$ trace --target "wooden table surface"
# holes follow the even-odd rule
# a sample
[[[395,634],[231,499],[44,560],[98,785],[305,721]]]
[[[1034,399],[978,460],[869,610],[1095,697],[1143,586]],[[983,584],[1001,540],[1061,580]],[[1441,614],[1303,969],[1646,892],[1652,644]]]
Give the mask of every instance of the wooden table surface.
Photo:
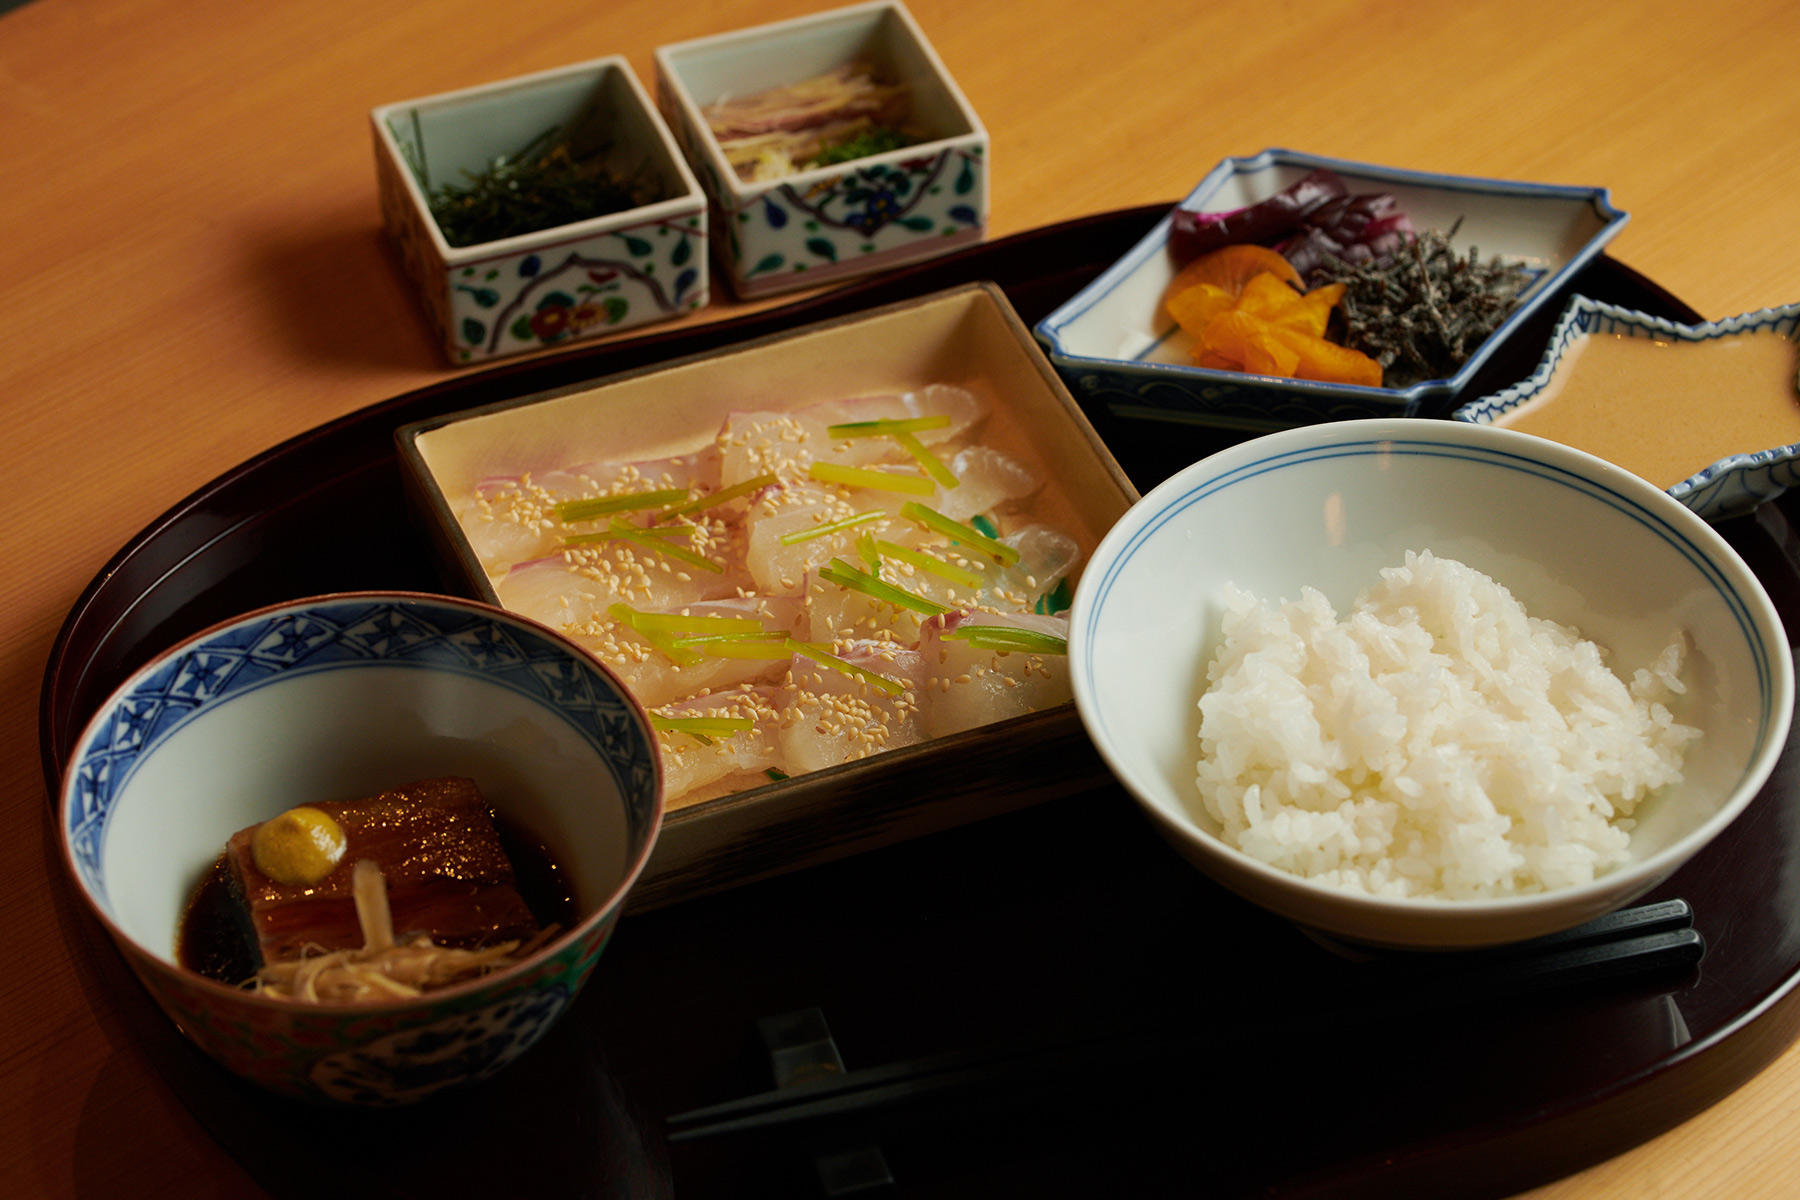
[[[393,6],[344,0],[34,0],[0,17],[0,231],[8,279],[0,294],[0,401],[7,468],[0,585],[0,879],[8,961],[0,987],[0,1195],[162,1197],[255,1194],[248,1175],[212,1141],[126,1037],[112,997],[97,990],[57,912],[63,881],[35,735],[39,688],[53,636],[81,590],[119,546],[185,494],[258,451],[343,413],[452,376],[379,231],[367,112],[375,105],[617,53],[649,84],[654,46],[830,7],[810,0],[543,0],[527,5],[464,0]],[[1584,6],[1560,0],[1462,0],[1455,4],[1272,0],[987,3],[911,0],[910,7],[989,129],[993,169],[990,236],[1181,196],[1221,157],[1280,146],[1441,172],[1607,187],[1633,218],[1610,252],[1712,318],[1800,299],[1800,92],[1791,83],[1800,9],[1789,0]],[[1534,1196],[1787,1196],[1800,1161],[1789,1115],[1800,1109],[1800,1046],[1742,1088],[1679,1127]]]

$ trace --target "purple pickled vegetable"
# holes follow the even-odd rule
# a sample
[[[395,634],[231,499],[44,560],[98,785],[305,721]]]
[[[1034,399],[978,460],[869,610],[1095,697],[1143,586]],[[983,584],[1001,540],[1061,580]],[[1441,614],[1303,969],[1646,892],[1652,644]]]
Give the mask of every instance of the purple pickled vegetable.
[[[1271,197],[1252,205],[1222,213],[1204,213],[1178,208],[1172,214],[1168,248],[1178,265],[1225,245],[1246,242],[1275,248],[1288,258],[1303,277],[1309,276],[1329,254],[1349,264],[1379,261],[1397,253],[1415,233],[1412,224],[1391,193],[1351,194],[1341,176],[1320,167]]]
[[[1311,172],[1287,188],[1255,204],[1222,213],[1204,213],[1177,207],[1172,215],[1168,247],[1177,262],[1182,264],[1225,245],[1246,242],[1270,246],[1305,226],[1307,214],[1333,201],[1348,196],[1348,189],[1341,178],[1328,169],[1320,168]]]
[[[1382,260],[1399,251],[1414,232],[1410,221],[1390,193],[1370,193],[1337,198],[1318,207],[1308,214],[1301,232],[1275,246],[1303,277],[1309,277],[1329,255],[1351,265]]]

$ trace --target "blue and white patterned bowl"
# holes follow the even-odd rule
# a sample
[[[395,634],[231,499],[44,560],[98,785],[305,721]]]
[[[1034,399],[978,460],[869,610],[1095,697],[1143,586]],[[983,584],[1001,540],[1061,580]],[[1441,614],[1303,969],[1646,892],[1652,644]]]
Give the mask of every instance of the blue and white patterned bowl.
[[[547,348],[679,316],[707,304],[709,297],[706,198],[646,92],[623,57],[612,56],[521,77],[377,107],[370,113],[382,217],[450,360],[460,364]],[[603,145],[609,170],[647,185],[654,198],[632,209],[473,245],[451,246],[431,213],[429,197],[433,189],[483,173],[499,158],[514,156],[536,137],[558,130],[593,137]]]
[[[258,1084],[297,1097],[367,1105],[409,1104],[459,1082],[489,1076],[517,1058],[568,1009],[593,968],[656,839],[663,812],[661,773],[647,716],[606,668],[563,638],[527,620],[474,601],[407,593],[346,593],[281,604],[226,621],[161,653],[124,682],[91,718],[63,775],[58,822],[65,858],[80,891],[149,991],[189,1037],[222,1064]],[[539,952],[513,967],[412,1000],[366,1006],[312,1006],[262,997],[193,974],[178,966],[177,933],[186,905],[234,832],[300,803],[365,796],[426,777],[471,776],[495,811],[545,843],[576,895],[576,921]]]
[[[1248,440],[1185,468],[1143,497],[1101,540],[1076,590],[1068,634],[1076,710],[1101,754],[1162,834],[1180,853],[1222,885],[1292,921],[1355,943],[1429,949],[1499,944],[1555,932],[1617,908],[1661,882],[1723,830],[1758,794],[1785,746],[1794,703],[1793,661],[1780,615],[1751,569],[1715,530],[1654,485],[1588,454],[1518,432],[1437,419],[1397,418],[1313,425]],[[1672,707],[1675,718],[1703,731],[1684,759],[1683,778],[1637,808],[1627,863],[1585,885],[1491,900],[1375,897],[1328,886],[1272,867],[1228,845],[1197,799],[1198,701],[1221,636],[1224,586],[1231,582],[1266,600],[1298,600],[1303,586],[1319,589],[1340,613],[1411,549],[1459,560],[1503,583],[1534,616],[1573,626],[1607,650],[1609,666],[1623,675],[1651,663],[1679,631],[1687,637],[1683,696]]]
[[[655,52],[657,101],[712,202],[711,233],[718,259],[738,297],[754,298],[848,279],[972,246],[985,236],[989,193],[986,130],[913,17],[899,0],[874,1],[660,47]],[[734,172],[707,124],[702,108],[730,95],[742,95],[811,78],[858,58],[870,58],[910,89],[914,118],[928,130],[929,139],[915,146],[809,169],[779,180],[746,182]]]
[[[1166,250],[1172,221],[1166,216],[1131,251],[1036,326],[1035,334],[1077,398],[1108,407],[1118,416],[1262,432],[1326,421],[1419,414],[1426,401],[1456,395],[1513,332],[1572,276],[1599,254],[1625,223],[1628,215],[1612,207],[1606,189],[1513,182],[1397,169],[1271,148],[1253,156],[1223,160],[1180,205],[1196,211],[1225,212],[1264,200],[1320,167],[1332,169],[1356,192],[1392,192],[1416,228],[1448,231],[1459,222],[1452,248],[1523,262],[1535,275],[1516,309],[1453,376],[1396,389],[1286,379],[1198,367],[1188,353],[1189,339],[1162,310],[1161,299],[1179,267]]]
[[[1537,396],[1549,383],[1567,350],[1589,334],[1608,334],[1636,338],[1696,342],[1770,331],[1792,339],[1800,327],[1800,304],[1760,310],[1722,320],[1688,325],[1611,305],[1583,296],[1574,296],[1565,309],[1538,369],[1528,378],[1507,389],[1463,405],[1451,415],[1457,420],[1486,425]],[[1754,449],[1723,458],[1669,488],[1669,494],[1708,520],[1720,520],[1749,512],[1800,482],[1800,443]],[[1696,397],[1697,406],[1710,402],[1708,397]]]

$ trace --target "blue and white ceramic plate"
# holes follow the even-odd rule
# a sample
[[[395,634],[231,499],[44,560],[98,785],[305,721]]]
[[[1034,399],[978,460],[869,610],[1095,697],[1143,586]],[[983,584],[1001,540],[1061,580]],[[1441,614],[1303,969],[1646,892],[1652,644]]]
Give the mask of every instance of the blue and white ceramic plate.
[[[1629,218],[1611,205],[1607,189],[1504,181],[1404,170],[1272,148],[1254,156],[1226,159],[1201,181],[1180,207],[1221,213],[1265,200],[1319,167],[1337,172],[1355,192],[1382,191],[1394,195],[1416,229],[1457,230],[1451,244],[1461,254],[1475,249],[1483,260],[1496,255],[1524,263],[1535,275],[1516,309],[1453,376],[1393,390],[1246,374],[1192,366],[1187,337],[1162,310],[1160,301],[1178,267],[1166,250],[1172,220],[1165,218],[1126,255],[1037,326],[1035,333],[1066,383],[1082,401],[1102,404],[1120,416],[1263,432],[1341,419],[1417,415],[1425,401],[1458,394],[1501,344],[1617,234]]]
[[[1687,325],[1584,297],[1575,296],[1563,313],[1539,368],[1528,378],[1510,388],[1462,406],[1451,415],[1457,420],[1486,425],[1537,396],[1549,383],[1565,353],[1583,337],[1597,333],[1639,338],[1698,342],[1771,331],[1793,339],[1800,328],[1800,304],[1760,310],[1719,321]],[[1754,449],[1725,457],[1669,488],[1669,494],[1706,519],[1716,520],[1744,514],[1800,483],[1800,443]]]

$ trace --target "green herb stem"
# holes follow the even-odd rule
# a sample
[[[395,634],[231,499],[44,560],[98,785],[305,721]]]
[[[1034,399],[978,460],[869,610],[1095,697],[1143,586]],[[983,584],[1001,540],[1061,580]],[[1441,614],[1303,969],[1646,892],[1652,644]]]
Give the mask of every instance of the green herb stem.
[[[881,510],[871,510],[834,521],[828,522],[783,534],[778,540],[782,546],[790,546],[853,528],[882,518],[886,514]]]
[[[808,474],[812,479],[841,486],[919,495],[933,495],[937,487],[928,477],[835,463],[815,461],[808,466]]]
[[[565,523],[572,523],[624,512],[659,508],[689,499],[690,491],[684,487],[669,488],[566,501],[557,504],[554,511],[558,519]]]
[[[896,418],[840,423],[827,426],[827,435],[834,438],[852,438],[887,435],[910,434],[947,427],[951,424],[951,417],[940,415],[912,418]]]
[[[1059,655],[1066,655],[1068,651],[1066,638],[1040,631],[1010,626],[966,624],[944,634],[945,640],[964,640],[976,648],[1005,652],[1017,652]]]
[[[922,470],[943,489],[958,488],[960,481],[948,466],[911,433],[901,432],[893,434],[896,441],[920,466]]]
[[[820,570],[820,578],[891,604],[930,616],[952,611],[949,607],[882,581],[856,568],[840,558],[835,558]]]
[[[1005,565],[1012,565],[1019,561],[1020,553],[1016,548],[1005,544],[920,503],[909,501],[902,505],[901,515],[925,527],[992,556]]]
[[[880,556],[899,560],[958,585],[969,588],[980,588],[985,580],[980,574],[946,561],[926,552],[885,540],[875,540],[874,549]]]
[[[817,645],[795,641],[790,641],[790,647],[793,652],[876,688],[890,695],[901,695],[905,690],[904,683],[859,667]]]

